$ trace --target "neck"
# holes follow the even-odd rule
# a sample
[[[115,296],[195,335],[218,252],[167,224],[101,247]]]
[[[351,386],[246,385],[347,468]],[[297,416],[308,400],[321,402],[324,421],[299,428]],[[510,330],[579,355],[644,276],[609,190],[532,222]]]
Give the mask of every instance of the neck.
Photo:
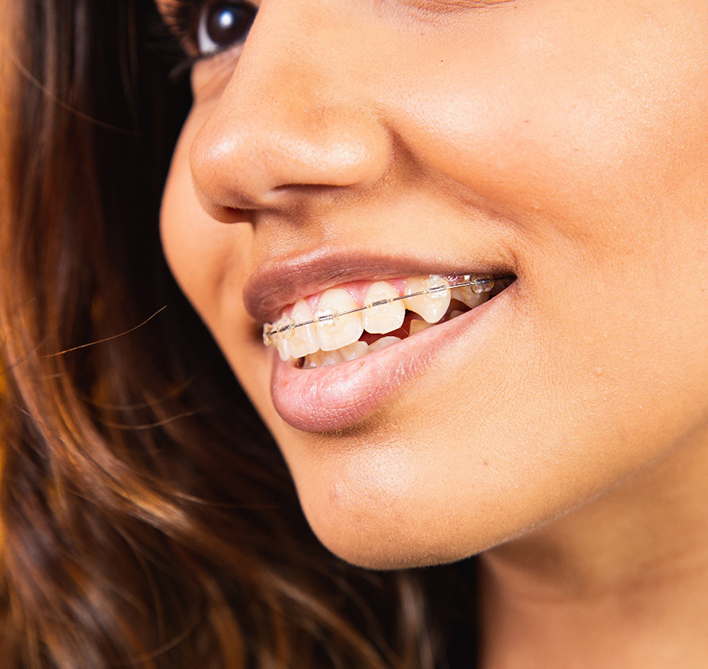
[[[522,537],[485,553],[481,558],[483,669],[554,667],[669,669],[678,666],[689,669],[708,666],[708,502],[708,446],[683,448],[658,465],[577,510]]]

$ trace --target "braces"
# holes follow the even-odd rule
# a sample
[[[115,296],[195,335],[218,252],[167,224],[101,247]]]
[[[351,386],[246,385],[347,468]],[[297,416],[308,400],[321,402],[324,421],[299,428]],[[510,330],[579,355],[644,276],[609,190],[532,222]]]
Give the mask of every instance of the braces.
[[[430,275],[430,281],[443,279],[445,283],[439,283],[427,289],[418,291],[387,299],[376,300],[368,304],[343,312],[338,312],[330,310],[326,313],[318,312],[313,319],[297,323],[293,323],[291,318],[283,325],[279,327],[270,323],[266,323],[263,328],[263,340],[266,347],[271,346],[275,344],[276,337],[283,337],[288,339],[296,328],[314,324],[326,325],[334,323],[337,318],[368,309],[382,306],[392,302],[427,295],[443,294],[448,291],[457,288],[470,287],[475,294],[490,292],[494,287],[496,282],[515,279],[514,275],[509,275],[495,278],[490,275],[482,275],[474,277],[470,275],[463,275],[458,283],[448,283],[446,278],[434,275]]]

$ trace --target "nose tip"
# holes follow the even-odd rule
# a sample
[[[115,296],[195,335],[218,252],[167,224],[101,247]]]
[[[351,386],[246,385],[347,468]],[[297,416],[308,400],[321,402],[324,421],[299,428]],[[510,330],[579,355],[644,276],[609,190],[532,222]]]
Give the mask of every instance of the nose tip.
[[[220,220],[228,220],[230,211],[241,209],[286,208],[307,194],[345,190],[349,192],[367,190],[386,173],[391,157],[391,141],[384,123],[367,99],[367,92],[350,59],[312,54],[312,47],[285,53],[280,42],[278,50],[268,43],[268,34],[256,24],[220,98],[194,139],[190,154],[192,177],[200,202],[211,215]]]
[[[194,183],[202,202],[213,212],[231,209],[279,207],[298,197],[304,187],[319,187],[323,189],[342,189],[365,190],[377,182],[386,171],[389,159],[387,138],[378,121],[360,110],[345,108],[306,109],[304,100],[292,101],[287,111],[281,107],[275,110],[229,108],[227,100],[222,103],[222,109],[204,125],[192,145],[190,159]]]

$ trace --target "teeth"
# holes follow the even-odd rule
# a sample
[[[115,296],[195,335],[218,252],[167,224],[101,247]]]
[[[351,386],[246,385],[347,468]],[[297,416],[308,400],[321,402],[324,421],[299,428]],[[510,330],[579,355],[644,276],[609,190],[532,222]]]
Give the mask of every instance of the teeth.
[[[405,307],[402,300],[389,301],[398,297],[398,293],[389,283],[381,281],[373,284],[368,289],[364,299],[364,306],[369,307],[362,312],[364,329],[370,333],[383,334],[397,330],[402,326],[405,316]]]
[[[365,342],[361,341],[357,341],[338,350],[325,352],[320,351],[307,355],[302,366],[303,369],[310,369],[329,366],[342,362],[349,361],[362,357],[368,353],[369,345]]]
[[[495,285],[495,277],[488,275],[463,275],[447,278],[435,275],[408,278],[402,281],[405,288],[402,296],[393,284],[383,281],[373,282],[367,289],[362,302],[358,303],[347,290],[340,288],[329,289],[320,296],[317,313],[313,315],[305,299],[296,302],[289,317],[284,315],[274,324],[266,323],[263,328],[263,341],[266,346],[276,346],[281,359],[304,359],[305,366],[322,366],[334,363],[332,356],[321,357],[323,352],[336,352],[344,360],[353,360],[366,354],[369,349],[366,343],[358,341],[364,331],[373,334],[389,334],[402,328],[407,309],[421,317],[410,321],[409,334],[415,334],[440,321],[447,314],[451,301],[455,300],[472,309],[487,301]],[[399,340],[383,337],[370,348],[374,351]],[[465,311],[455,309],[449,315],[450,319],[461,315]],[[514,276],[503,276],[502,280],[513,280]]]
[[[324,351],[332,351],[353,343],[359,339],[363,332],[362,316],[360,312],[346,314],[342,313],[359,308],[358,304],[346,290],[334,288],[326,291],[320,299],[316,316],[319,347]]]
[[[388,337],[383,337],[370,345],[368,349],[369,354],[377,351],[388,347],[401,341],[401,339],[397,337],[393,336],[386,336]]]
[[[401,341],[401,338],[393,336],[387,336],[380,339],[370,345],[362,341],[358,341],[336,350],[330,351],[318,351],[306,356],[302,366],[303,369],[312,369],[334,365],[342,362],[354,360],[392,345]]]
[[[277,335],[276,343],[278,352],[281,360],[285,361],[289,359],[290,355],[290,341],[294,334],[295,330],[293,321],[284,317],[275,323],[274,328],[277,330],[284,330]]]
[[[436,276],[412,278],[406,281],[405,295],[411,295],[403,300],[404,304],[407,309],[416,313],[429,323],[436,323],[443,317],[449,306],[451,299],[451,293],[448,282],[444,278]],[[416,295],[424,290],[426,294]]]
[[[316,368],[320,366],[317,361],[318,357],[317,354],[311,354],[306,357],[302,365],[302,369],[312,369]]]
[[[324,367],[334,365],[344,361],[344,359],[340,351],[335,350],[331,351],[320,351],[318,355],[320,359],[320,366]]]
[[[304,363],[303,368],[307,369],[330,366],[337,364],[344,361],[344,359],[340,351],[319,351],[307,356]]]
[[[362,357],[368,353],[369,345],[363,341],[357,341],[353,343],[338,350],[338,351],[342,356],[344,361],[350,361]]]
[[[419,319],[415,319],[410,321],[409,330],[409,335],[413,335],[428,328],[432,327],[432,324],[431,324]]]
[[[305,357],[306,355],[314,353],[320,349],[318,337],[317,327],[314,323],[307,325],[302,325],[296,328],[292,336],[288,341],[288,352],[290,357],[297,358]],[[304,323],[313,320],[313,315],[304,299],[299,301],[294,304],[291,316],[292,320],[296,323]]]
[[[290,359],[290,355],[289,351],[288,342],[281,340],[277,342],[277,349],[281,360],[286,361]]]
[[[478,306],[489,298],[489,292],[483,292],[475,293],[472,286],[462,286],[464,287],[453,288],[451,291],[451,298],[463,303],[470,308]]]

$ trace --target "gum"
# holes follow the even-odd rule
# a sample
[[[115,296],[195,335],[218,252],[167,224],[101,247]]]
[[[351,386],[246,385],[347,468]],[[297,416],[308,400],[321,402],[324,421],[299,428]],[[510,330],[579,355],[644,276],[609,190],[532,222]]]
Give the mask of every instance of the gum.
[[[371,285],[378,280],[368,280],[366,281],[358,281],[337,285],[336,288],[340,288],[348,292],[359,306],[363,306],[366,293]],[[304,298],[311,312],[315,314],[318,309],[320,298],[326,291],[321,292]],[[399,278],[401,279],[386,280],[396,291],[399,296],[403,295],[406,283],[406,278]],[[285,308],[281,314],[290,319],[294,304]]]

